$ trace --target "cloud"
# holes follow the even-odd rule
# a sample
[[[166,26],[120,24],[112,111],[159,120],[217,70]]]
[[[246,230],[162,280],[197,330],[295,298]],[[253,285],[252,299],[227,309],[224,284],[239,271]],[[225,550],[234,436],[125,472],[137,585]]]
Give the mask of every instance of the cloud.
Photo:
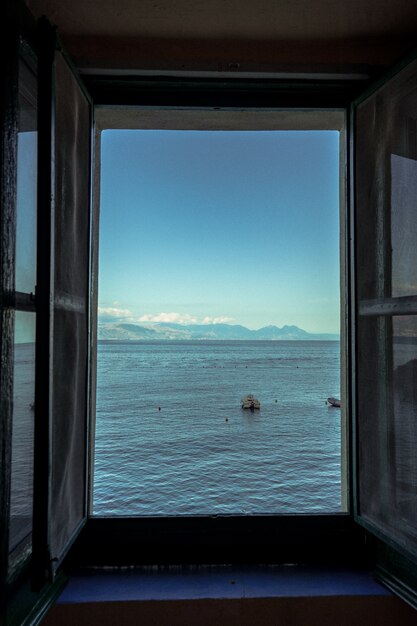
[[[201,324],[226,324],[234,321],[234,318],[229,317],[225,316],[213,317],[206,316],[201,322]]]
[[[123,319],[128,319],[132,318],[132,314],[130,310],[117,308],[118,307],[102,307],[98,306],[98,315],[101,322],[110,322],[119,321]]]
[[[215,317],[207,316],[200,318],[187,313],[169,312],[162,312],[155,314],[148,313],[140,316],[134,315],[130,310],[117,307],[116,305],[109,307],[98,307],[99,323],[112,323],[124,321],[128,321],[131,323],[172,323],[185,325],[192,324],[223,324],[233,322],[233,318],[226,316],[219,316]]]
[[[158,314],[145,314],[140,317],[135,321],[142,322],[161,322],[166,323],[189,324],[193,324],[198,323],[198,319],[188,314],[182,314],[174,312],[164,313],[166,312],[162,312]]]
[[[162,312],[158,314],[146,314],[134,320],[138,322],[146,322],[150,323],[154,322],[165,323],[188,324],[215,324],[228,323],[234,320],[233,318],[225,316],[211,317],[207,316],[202,319],[186,313],[182,314],[175,312]]]

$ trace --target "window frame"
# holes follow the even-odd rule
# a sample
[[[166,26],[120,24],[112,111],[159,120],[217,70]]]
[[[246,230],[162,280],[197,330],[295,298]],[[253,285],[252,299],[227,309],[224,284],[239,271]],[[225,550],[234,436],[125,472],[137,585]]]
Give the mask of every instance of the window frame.
[[[347,471],[347,512],[322,515],[266,515],[236,516],[230,515],[140,518],[136,517],[100,517],[91,515],[73,553],[86,565],[98,563],[109,565],[182,562],[181,558],[191,562],[241,562],[243,557],[245,562],[305,562],[340,562],[341,554],[345,560],[364,563],[370,557],[365,547],[365,534],[354,525],[352,518],[352,495],[351,472]],[[348,113],[352,95],[363,89],[361,81],[289,81],[241,80],[218,81],[211,79],[172,79],[84,75],[83,79],[96,107],[144,107],[148,110],[179,108],[198,110],[223,108],[227,110],[341,110],[345,112],[344,148],[345,154],[344,223],[339,226],[346,234],[341,260],[345,281],[343,287],[345,300],[343,309],[348,310],[350,296],[348,292],[349,252],[348,245],[350,226],[347,179],[349,122]],[[351,384],[349,378],[350,364],[348,316],[344,315],[346,397]],[[97,310],[98,253],[93,253],[92,287],[93,309]],[[96,132],[94,153],[95,169],[93,177],[96,185],[98,179],[97,168],[100,158]],[[95,367],[93,362],[90,407],[95,410]],[[99,199],[93,192],[93,219],[98,225]],[[93,318],[91,352],[95,355],[97,321]],[[350,465],[350,433],[346,432],[347,443],[346,462]],[[97,247],[98,235],[97,226],[93,231],[93,241]],[[91,439],[90,446],[90,463],[93,456]],[[90,465],[90,481],[94,472]],[[186,542],[192,536],[191,544]]]
[[[340,300],[345,301],[347,284],[346,269],[347,254],[341,243],[344,239],[347,216],[345,168],[347,136],[346,125],[346,109],[329,107],[325,109],[310,108],[278,109],[265,106],[259,107],[237,107],[237,101],[233,107],[172,106],[163,108],[142,106],[128,107],[96,105],[95,126],[94,130],[95,146],[93,196],[94,211],[93,220],[93,249],[92,253],[95,281],[93,289],[92,352],[92,377],[90,407],[90,419],[92,434],[90,448],[90,456],[89,513],[92,518],[94,479],[94,445],[97,359],[98,264],[100,209],[101,154],[101,132],[109,130],[163,129],[180,132],[199,131],[216,132],[217,128],[226,131],[240,130],[249,132],[253,130],[266,131],[333,131],[339,133],[338,171],[339,193],[337,206],[339,213],[339,280]],[[346,403],[344,399],[341,411],[341,474],[342,478],[341,501],[341,511],[334,512],[338,515],[349,513],[348,454]],[[347,334],[345,308],[340,306],[340,383],[342,397],[346,397],[348,367],[344,345]],[[238,513],[231,513],[232,516],[239,517]],[[278,517],[284,514],[272,513]],[[93,518],[107,516],[102,514]],[[320,513],[328,515],[332,513]]]

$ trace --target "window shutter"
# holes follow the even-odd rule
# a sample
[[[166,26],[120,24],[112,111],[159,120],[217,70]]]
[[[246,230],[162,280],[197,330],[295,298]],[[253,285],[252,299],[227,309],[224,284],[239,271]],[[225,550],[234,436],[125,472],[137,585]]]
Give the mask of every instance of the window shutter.
[[[417,605],[417,589],[411,592],[413,572],[417,565],[417,134],[417,60],[413,60],[354,104],[353,111],[353,147],[355,250],[356,299],[352,316],[356,338],[356,415],[354,425],[354,450],[356,459],[355,496],[356,519],[377,537],[378,570],[383,579],[394,588],[408,590],[402,594]],[[408,572],[402,583],[398,582],[401,569]]]
[[[36,447],[35,478],[35,524],[34,548],[39,576],[54,574],[71,544],[86,520],[89,352],[90,189],[92,105],[64,54],[57,46],[54,30],[44,21],[40,26],[44,52],[40,54],[39,89],[40,107],[43,117],[39,124],[39,202],[40,210],[38,247],[40,251],[37,294],[39,307],[38,356]]]

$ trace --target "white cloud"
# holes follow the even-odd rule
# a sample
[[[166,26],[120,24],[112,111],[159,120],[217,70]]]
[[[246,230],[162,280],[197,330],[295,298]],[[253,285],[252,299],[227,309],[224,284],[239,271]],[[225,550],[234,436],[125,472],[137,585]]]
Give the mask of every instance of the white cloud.
[[[227,324],[234,321],[234,318],[229,317],[225,316],[213,317],[206,316],[202,321],[201,323],[204,324]]]
[[[131,323],[173,323],[186,325],[189,324],[221,324],[233,322],[233,318],[226,316],[219,316],[215,317],[207,316],[200,318],[187,313],[169,312],[162,312],[155,314],[149,313],[138,316],[134,315],[130,310],[117,307],[118,306],[98,307],[98,312],[100,323],[113,323],[122,321],[128,321]]]
[[[145,314],[135,320],[137,322],[146,322],[150,323],[154,322],[166,323],[189,324],[212,324],[229,323],[233,321],[233,318],[225,316],[211,317],[207,316],[202,319],[188,314],[183,314],[175,312],[163,312],[156,314]]]
[[[189,324],[193,324],[198,323],[198,319],[188,314],[182,314],[174,312],[162,312],[158,314],[145,314],[140,317],[135,321],[142,322],[162,322],[166,323]]]
[[[98,307],[98,314],[100,318],[113,319],[122,319],[131,318],[132,314],[130,310],[117,308],[118,307]]]

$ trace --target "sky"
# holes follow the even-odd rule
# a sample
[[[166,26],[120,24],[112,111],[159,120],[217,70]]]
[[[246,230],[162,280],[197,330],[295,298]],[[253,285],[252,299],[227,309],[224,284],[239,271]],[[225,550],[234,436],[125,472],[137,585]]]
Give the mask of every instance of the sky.
[[[338,334],[340,325],[339,200],[339,133],[335,131],[211,131],[107,130],[102,133],[99,266],[99,321],[138,323],[164,321],[183,323],[222,323],[239,324],[255,329],[270,325],[294,324],[310,332]]]

